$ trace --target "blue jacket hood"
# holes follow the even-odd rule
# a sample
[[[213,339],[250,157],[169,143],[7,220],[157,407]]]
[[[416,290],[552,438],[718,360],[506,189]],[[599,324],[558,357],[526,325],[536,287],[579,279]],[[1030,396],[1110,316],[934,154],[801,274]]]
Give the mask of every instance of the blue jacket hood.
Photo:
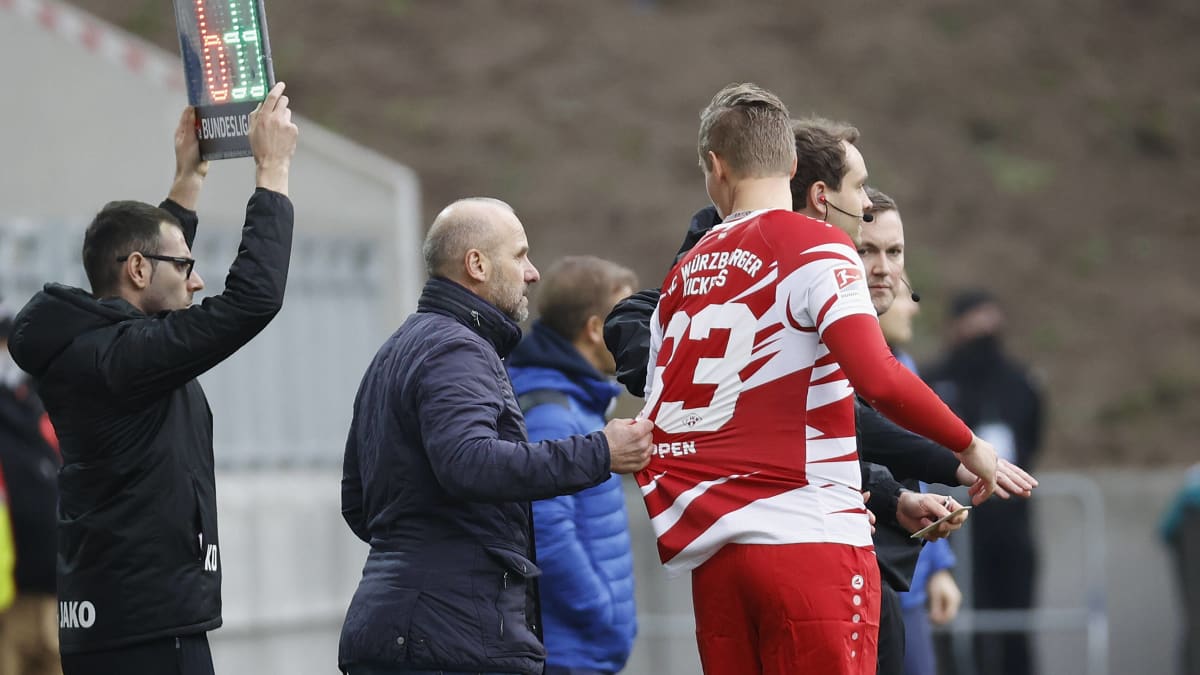
[[[550,389],[563,392],[575,399],[587,409],[603,415],[612,401],[620,392],[619,385],[606,378],[582,356],[572,344],[539,321],[535,321],[529,333],[512,352],[508,359],[509,370],[515,391],[518,396],[531,391],[542,389]]]

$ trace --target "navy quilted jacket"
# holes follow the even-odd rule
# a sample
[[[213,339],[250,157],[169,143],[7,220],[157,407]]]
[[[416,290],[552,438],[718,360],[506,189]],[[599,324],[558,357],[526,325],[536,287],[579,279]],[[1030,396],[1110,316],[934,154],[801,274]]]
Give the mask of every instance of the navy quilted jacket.
[[[348,610],[340,639],[339,666],[364,662],[400,669],[541,674],[546,653],[539,639],[534,557],[529,502],[589,488],[610,478],[608,444],[602,433],[536,443],[528,443],[523,419],[501,360],[519,342],[520,330],[506,315],[465,288],[436,277],[426,284],[417,309],[380,349],[361,382],[346,446],[342,484],[342,515],[356,535],[371,545],[362,578]]]

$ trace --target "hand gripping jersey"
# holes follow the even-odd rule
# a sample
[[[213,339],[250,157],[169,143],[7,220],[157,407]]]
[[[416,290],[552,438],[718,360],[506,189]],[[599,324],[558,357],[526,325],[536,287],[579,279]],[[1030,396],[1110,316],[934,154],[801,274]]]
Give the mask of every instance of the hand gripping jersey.
[[[653,320],[647,399],[642,415],[654,421],[654,457],[637,476],[658,540],[660,558],[672,573],[696,568],[726,544],[783,544],[821,542],[870,547],[870,529],[862,498],[854,422],[853,389],[820,337],[828,326],[851,315],[875,316],[859,255],[847,235],[825,223],[783,209],[750,213],[717,226],[668,274]]]

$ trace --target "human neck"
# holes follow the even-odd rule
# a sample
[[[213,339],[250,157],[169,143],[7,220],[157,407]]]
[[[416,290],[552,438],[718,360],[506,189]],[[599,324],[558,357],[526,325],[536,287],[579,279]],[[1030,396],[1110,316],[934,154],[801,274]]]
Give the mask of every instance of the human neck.
[[[743,179],[732,186],[730,202],[726,217],[731,214],[769,209],[781,209],[790,210],[792,201],[789,183],[787,177],[773,176],[775,177]]]
[[[448,274],[440,275],[445,279],[454,283],[490,302],[489,294],[487,292],[487,284],[474,278],[469,275],[460,273],[461,274]]]
[[[605,365],[601,360],[597,352],[597,346],[584,335],[580,335],[572,343],[575,348],[586,362],[594,368],[598,372],[605,373]]]
[[[131,287],[123,287],[115,293],[111,293],[104,295],[97,295],[97,299],[102,300],[111,298],[123,300],[127,302],[139,311],[145,314],[149,314],[144,305],[142,294],[135,292]]]
[[[825,215],[810,203],[803,209],[797,212],[801,214],[817,220],[825,220]]]
[[[798,213],[827,223],[846,233],[857,245],[861,236],[859,220],[854,220],[847,225],[848,218],[844,216],[839,217],[838,212],[826,205],[827,211],[819,209],[811,202]]]

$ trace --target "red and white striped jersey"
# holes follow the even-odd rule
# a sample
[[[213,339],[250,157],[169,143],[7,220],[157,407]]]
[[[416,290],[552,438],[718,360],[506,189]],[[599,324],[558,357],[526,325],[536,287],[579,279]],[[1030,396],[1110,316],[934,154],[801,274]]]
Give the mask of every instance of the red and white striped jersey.
[[[672,573],[696,568],[727,543],[768,544],[827,542],[871,546],[870,528],[861,495],[855,432],[853,389],[820,338],[825,329],[844,317],[860,314],[875,315],[861,262],[849,236],[828,224],[785,210],[752,212],[717,226],[668,273],[651,325],[652,337],[644,417],[654,421],[654,457],[637,476],[657,536],[661,560]]]

